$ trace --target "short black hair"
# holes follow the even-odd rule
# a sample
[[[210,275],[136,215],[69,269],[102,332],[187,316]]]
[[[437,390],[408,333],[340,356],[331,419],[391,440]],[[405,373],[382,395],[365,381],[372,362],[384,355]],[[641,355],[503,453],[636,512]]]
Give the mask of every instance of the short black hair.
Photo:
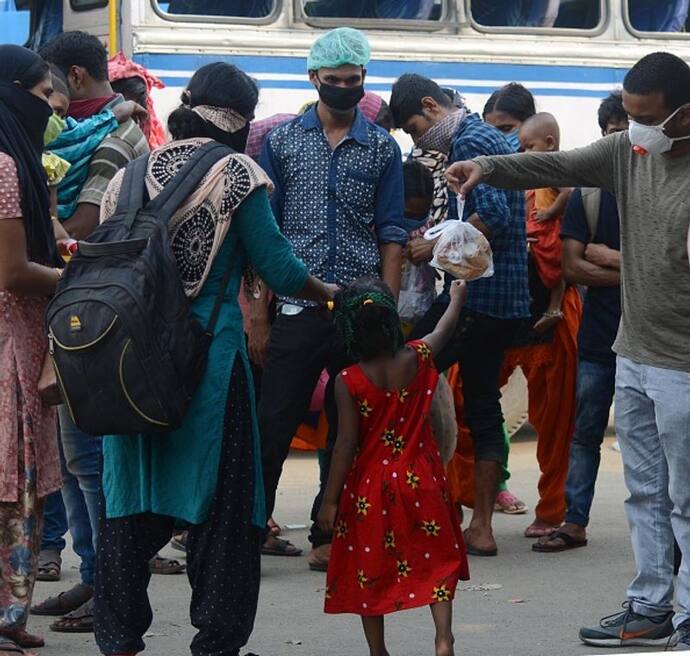
[[[649,95],[660,91],[663,95],[667,108],[674,111],[683,105],[690,102],[690,66],[677,56],[667,52],[655,52],[644,57],[635,64],[625,76],[623,85],[626,92],[636,95]]]
[[[433,175],[429,169],[419,161],[414,159],[408,159],[403,165],[404,194],[406,199],[415,198],[432,199],[434,194],[434,188],[435,188]]]
[[[40,56],[47,61],[54,64],[67,76],[72,66],[78,66],[84,68],[95,81],[99,82],[108,81],[108,57],[105,47],[98,38],[82,31],[71,31],[62,33],[45,45],[39,52]]]
[[[404,74],[393,84],[390,106],[395,120],[396,126],[400,127],[413,115],[422,114],[422,98],[431,97],[440,105],[450,109],[453,105],[449,97],[436,82],[426,77],[416,74]]]
[[[513,118],[522,122],[535,115],[536,111],[534,96],[527,88],[520,84],[515,82],[511,82],[497,90],[491,95],[484,107],[483,112],[483,117],[491,113],[499,111],[508,114]]]
[[[375,124],[389,132],[395,128],[395,121],[389,105],[385,101],[381,100],[381,106],[375,120]]]
[[[607,97],[602,100],[598,110],[598,123],[602,131],[606,131],[608,125],[612,122],[619,123],[620,121],[627,120],[628,116],[623,106],[622,99],[622,93],[619,89],[610,93]]]

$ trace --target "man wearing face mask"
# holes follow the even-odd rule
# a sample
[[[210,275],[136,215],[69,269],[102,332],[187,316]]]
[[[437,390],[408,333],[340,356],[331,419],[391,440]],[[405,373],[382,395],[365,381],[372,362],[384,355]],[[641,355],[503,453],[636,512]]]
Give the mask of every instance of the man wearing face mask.
[[[364,34],[348,27],[329,31],[314,43],[308,58],[309,79],[318,92],[320,101],[303,115],[275,129],[266,140],[260,163],[276,185],[270,202],[281,229],[311,273],[328,282],[343,285],[366,274],[383,278],[397,296],[400,284],[402,251],[408,236],[403,227],[404,204],[401,152],[391,135],[365,119],[357,105],[364,95],[365,68],[370,58],[370,46]],[[298,299],[281,297],[266,354],[259,409],[268,516],[273,513],[277,484],[293,437],[308,408],[311,395],[322,370],[327,367],[332,377],[349,363],[342,348],[337,344],[332,320],[327,311]],[[330,553],[330,536],[321,532],[315,519],[321,502],[321,492],[314,503],[310,540],[313,548],[309,561],[310,568],[325,571]],[[322,484],[327,480],[332,446],[337,425],[331,384],[326,392],[326,409],[331,429],[321,469]]]
[[[674,617],[673,596],[674,535],[684,555],[690,554],[690,488],[687,483],[690,461],[690,272],[685,241],[690,223],[690,210],[687,202],[690,192],[690,66],[672,54],[660,52],[643,57],[625,76],[622,102],[630,118],[630,130],[606,137],[587,147],[568,152],[482,158],[456,163],[447,173],[450,183],[464,195],[481,182],[505,188],[531,188],[537,184],[600,187],[615,193],[621,218],[622,318],[614,348],[617,355],[616,390],[616,425],[630,497],[626,504],[637,573],[628,588],[624,610],[580,631],[581,641],[597,646],[673,646],[679,641],[690,647],[690,563],[684,558],[677,580],[678,611]]]

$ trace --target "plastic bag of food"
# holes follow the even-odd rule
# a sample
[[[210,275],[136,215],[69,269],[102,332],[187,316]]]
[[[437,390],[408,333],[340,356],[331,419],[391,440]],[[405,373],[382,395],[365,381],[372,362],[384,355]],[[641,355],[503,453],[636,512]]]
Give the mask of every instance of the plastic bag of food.
[[[492,252],[489,242],[481,232],[472,225],[461,220],[447,220],[428,230],[423,237],[428,240],[439,239],[434,247],[431,265],[448,273],[458,279],[469,281],[492,276],[494,272]],[[458,197],[458,216],[463,217],[464,201]]]

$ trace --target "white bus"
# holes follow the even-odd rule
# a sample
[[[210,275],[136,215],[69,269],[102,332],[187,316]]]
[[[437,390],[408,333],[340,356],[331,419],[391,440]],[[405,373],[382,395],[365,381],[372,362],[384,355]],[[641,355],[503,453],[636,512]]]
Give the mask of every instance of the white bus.
[[[564,148],[587,143],[597,137],[596,109],[600,99],[621,83],[627,69],[644,54],[663,48],[690,60],[690,34],[688,30],[688,0],[109,0],[63,0],[63,29],[83,29],[99,35],[159,76],[168,87],[157,93],[156,102],[163,116],[178,103],[180,92],[195,69],[214,60],[231,61],[259,80],[262,90],[258,118],[281,112],[295,112],[307,101],[316,97],[306,75],[306,56],[311,43],[328,28],[345,25],[361,28],[370,37],[374,58],[368,68],[367,88],[387,97],[396,78],[404,72],[418,72],[460,91],[473,111],[480,111],[490,93],[507,82],[520,81],[535,94],[539,110],[553,112],[561,122]]]

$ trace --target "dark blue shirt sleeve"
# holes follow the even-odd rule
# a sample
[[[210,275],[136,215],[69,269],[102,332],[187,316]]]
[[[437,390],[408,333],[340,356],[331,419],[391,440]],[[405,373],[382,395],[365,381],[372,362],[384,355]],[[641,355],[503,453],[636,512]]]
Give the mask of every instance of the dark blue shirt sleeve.
[[[403,227],[404,211],[404,194],[402,156],[399,147],[391,137],[392,154],[388,163],[382,174],[377,187],[374,220],[374,226],[377,239],[380,244],[395,243],[405,246],[407,242],[407,233]]]
[[[490,232],[493,238],[510,227],[511,221],[511,211],[505,191],[490,186],[486,184],[479,184],[469,195],[466,201],[464,217],[468,217],[475,212]],[[489,142],[485,143],[478,139],[461,136],[454,141],[451,153],[450,162],[470,160],[481,155],[485,155],[494,150]],[[455,194],[449,193],[449,218],[457,218]]]
[[[568,238],[576,240],[584,244],[590,244],[590,232],[584,207],[582,200],[581,189],[576,189],[572,194],[567,206],[564,216],[561,229],[560,238],[564,239]]]
[[[273,183],[274,189],[270,199],[272,211],[279,226],[282,227],[283,223],[284,188],[280,171],[280,166],[271,143],[270,135],[265,140],[260,159],[260,164]]]

